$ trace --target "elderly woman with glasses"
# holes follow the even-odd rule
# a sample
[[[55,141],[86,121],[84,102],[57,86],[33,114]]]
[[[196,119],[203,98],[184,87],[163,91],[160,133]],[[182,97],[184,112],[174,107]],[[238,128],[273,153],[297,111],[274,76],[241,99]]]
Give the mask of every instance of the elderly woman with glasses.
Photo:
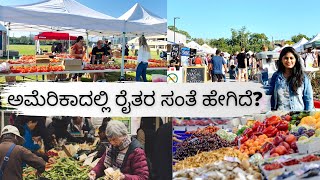
[[[97,165],[93,168],[89,174],[89,179],[95,179],[104,176],[104,170],[108,168],[120,169],[121,173],[120,180],[145,180],[149,179],[149,172],[147,160],[146,155],[144,151],[139,143],[136,139],[131,139],[128,134],[126,125],[120,121],[111,120],[108,124],[106,131],[106,135],[111,145],[106,151],[99,161]]]

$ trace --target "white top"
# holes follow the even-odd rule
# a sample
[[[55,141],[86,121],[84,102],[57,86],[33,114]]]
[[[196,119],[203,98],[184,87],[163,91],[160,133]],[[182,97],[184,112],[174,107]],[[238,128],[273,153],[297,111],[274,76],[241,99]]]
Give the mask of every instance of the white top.
[[[150,52],[146,51],[142,46],[139,48],[138,54],[138,58],[137,59],[138,63],[143,62],[148,62],[149,59],[151,59],[151,55]]]

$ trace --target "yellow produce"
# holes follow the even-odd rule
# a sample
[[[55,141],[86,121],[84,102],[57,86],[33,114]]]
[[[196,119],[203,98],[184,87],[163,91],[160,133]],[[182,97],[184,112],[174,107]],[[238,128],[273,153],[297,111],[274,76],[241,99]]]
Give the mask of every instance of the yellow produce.
[[[317,120],[320,119],[320,111],[319,111],[315,113],[314,116]]]
[[[173,169],[176,171],[183,169],[194,168],[202,167],[205,165],[213,163],[219,161],[224,160],[224,157],[237,157],[240,161],[244,160],[248,160],[248,155],[245,154],[240,152],[239,150],[232,148],[223,148],[216,150],[207,152],[203,152],[198,154],[197,155],[186,158],[184,160],[180,161],[174,165]]]
[[[302,117],[300,124],[300,125],[304,125],[315,126],[317,122],[317,120],[312,116],[308,116],[303,118]]]
[[[320,129],[320,122],[319,120],[316,124],[315,128],[318,129]]]

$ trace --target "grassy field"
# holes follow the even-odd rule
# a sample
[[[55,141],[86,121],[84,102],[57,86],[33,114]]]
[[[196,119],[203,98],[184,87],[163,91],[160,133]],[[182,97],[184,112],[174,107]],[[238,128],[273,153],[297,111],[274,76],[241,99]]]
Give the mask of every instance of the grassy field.
[[[35,53],[35,45],[10,45],[10,50],[12,50],[19,51],[19,55],[34,55]],[[48,50],[46,51],[51,52],[51,46],[49,45],[42,45],[39,47],[43,50]],[[156,51],[152,51],[151,54],[152,59],[160,59],[159,56]],[[129,50],[129,55],[132,56],[134,55]],[[89,52],[93,51],[92,50],[91,46],[90,48],[89,46]]]
[[[12,50],[19,51],[19,55],[34,55],[35,53],[35,46],[33,45],[10,45],[10,50]],[[106,73],[106,78],[108,82],[111,82],[118,81],[120,76],[120,72],[115,72],[111,73]],[[25,77],[17,76],[16,79],[17,82],[28,81],[35,81],[37,78],[36,76],[29,76]],[[147,71],[147,77],[150,82],[152,78],[152,74],[166,74],[166,72],[164,71]],[[126,78],[129,79],[134,79],[135,77],[135,72],[131,72],[126,74]],[[152,51],[151,54],[152,59],[160,59],[159,56],[156,51]],[[40,49],[45,50],[51,51],[51,46],[49,45],[44,46],[44,45],[40,47],[42,48]],[[82,76],[82,81],[85,82],[90,82],[93,80],[83,77]],[[0,77],[0,84],[6,82],[4,77]],[[42,76],[38,76],[38,79],[40,81],[42,80]],[[89,48],[89,52],[91,52],[92,48]],[[131,51],[130,52],[129,56],[132,56]],[[2,58],[6,60],[6,57]]]
[[[105,73],[107,82],[113,82],[118,81],[120,76],[120,72],[108,72],[110,73]],[[147,70],[147,77],[148,81],[152,81],[152,74],[157,74],[166,75],[166,71],[164,70]],[[21,76],[16,76],[16,82],[31,81],[36,81],[37,79],[37,77],[34,75],[30,76],[23,77]],[[125,75],[126,79],[130,81],[130,80],[134,82],[136,73],[134,72],[127,72]],[[92,80],[91,78],[87,78],[83,76],[82,77],[82,82],[92,82]],[[0,75],[0,84],[4,84],[6,81],[5,82],[5,77],[1,77]],[[38,81],[42,81],[42,75],[38,76],[38,80]],[[43,78],[46,80],[46,77]]]

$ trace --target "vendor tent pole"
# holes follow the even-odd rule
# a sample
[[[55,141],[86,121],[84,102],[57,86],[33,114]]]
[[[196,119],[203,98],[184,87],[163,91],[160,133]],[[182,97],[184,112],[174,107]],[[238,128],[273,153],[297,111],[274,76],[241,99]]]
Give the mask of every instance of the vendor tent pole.
[[[124,81],[125,80],[124,73],[124,53],[126,41],[126,20],[124,23],[124,30],[122,34],[122,49],[121,64],[121,72],[120,81]]]
[[[70,35],[69,33],[69,37],[68,48],[68,54],[70,54]]]
[[[4,117],[5,119],[4,115],[5,115],[3,110],[2,112],[1,110],[1,129],[5,128],[4,127]]]
[[[9,55],[10,43],[10,39],[9,41],[10,37],[10,21],[8,24],[7,36],[8,36],[7,40],[8,38],[7,47],[7,58],[9,61]]]
[[[86,52],[86,58],[89,59],[89,48],[88,50],[89,46],[89,42],[88,35],[88,31],[86,31],[86,47],[87,45]]]

